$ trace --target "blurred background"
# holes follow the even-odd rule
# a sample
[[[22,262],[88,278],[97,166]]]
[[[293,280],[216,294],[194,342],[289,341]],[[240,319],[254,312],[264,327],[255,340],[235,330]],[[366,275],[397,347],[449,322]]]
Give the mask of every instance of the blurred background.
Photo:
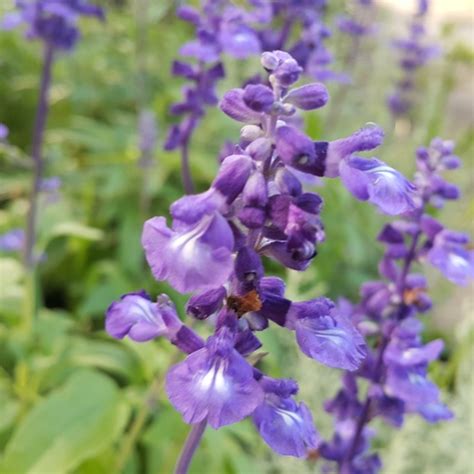
[[[41,308],[33,326],[24,321],[25,277],[19,254],[0,250],[0,473],[171,473],[188,428],[167,401],[162,386],[163,376],[177,354],[164,340],[144,344],[111,340],[103,330],[105,309],[120,295],[143,287],[153,295],[168,292],[184,318],[184,298],[163,283],[154,281],[145,263],[139,238],[144,220],[155,215],[167,215],[169,204],[182,194],[179,154],[162,150],[167,130],[177,120],[168,113],[169,106],[180,98],[182,81],[171,76],[170,67],[181,45],[193,36],[192,28],[175,17],[176,1],[164,0],[140,2],[113,0],[99,2],[107,9],[107,22],[82,22],[83,38],[74,54],[64,54],[55,62],[50,114],[45,139],[46,177],[59,177],[60,186],[43,195],[40,210],[38,245],[39,271],[36,288]],[[439,211],[439,217],[451,228],[471,233],[474,214],[473,5],[469,0],[434,0],[428,24],[431,42],[439,45],[443,53],[420,72],[420,92],[412,118],[393,121],[385,101],[399,75],[392,39],[405,35],[414,1],[382,0],[376,3],[376,33],[363,39],[357,60],[346,64],[352,41],[335,29],[326,43],[335,56],[334,70],[350,70],[351,84],[327,83],[332,99],[325,109],[308,114],[307,133],[315,139],[329,140],[348,135],[370,121],[384,126],[387,139],[376,156],[410,176],[414,169],[415,149],[437,136],[455,141],[464,166],[448,178],[461,187],[464,198]],[[473,425],[472,394],[473,287],[456,288],[431,269],[425,269],[436,306],[424,319],[427,340],[442,336],[447,345],[441,361],[433,364],[431,376],[443,389],[443,397],[456,414],[455,420],[434,427],[413,416],[400,432],[377,425],[381,434],[374,445],[382,451],[387,474],[465,474],[473,471],[472,448]],[[323,295],[357,301],[359,284],[377,277],[377,264],[383,249],[374,241],[386,218],[364,203],[356,202],[338,182],[328,182],[318,189],[327,204],[322,212],[327,239],[309,270],[301,275],[270,264],[271,271],[287,279],[290,296],[301,299]],[[0,143],[0,234],[24,226],[31,175],[29,154],[41,63],[40,44],[26,41],[20,32],[0,32],[0,121],[11,130],[7,142]],[[217,431],[208,429],[190,472],[220,474],[320,473],[321,462],[278,458],[260,439],[249,420]],[[301,382],[301,398],[307,400],[322,436],[330,434],[332,422],[321,405],[338,387],[339,373],[308,360],[296,350],[292,337],[274,328],[264,333],[265,369],[274,376],[293,377]],[[212,108],[192,139],[191,166],[199,191],[206,190],[217,169],[217,157],[223,142],[237,138],[240,126]],[[138,115],[145,107],[156,114],[158,139],[151,163],[140,163]],[[240,61],[225,57],[227,76],[219,85],[219,94],[260,71],[257,58]],[[351,9],[351,1],[330,1],[326,21],[331,27],[337,14]],[[13,1],[0,1],[0,16],[11,9]]]

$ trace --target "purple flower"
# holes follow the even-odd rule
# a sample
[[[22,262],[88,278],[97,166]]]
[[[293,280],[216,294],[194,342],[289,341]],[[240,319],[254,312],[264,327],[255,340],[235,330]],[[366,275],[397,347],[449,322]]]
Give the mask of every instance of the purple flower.
[[[274,195],[269,202],[269,214],[273,225],[266,230],[270,241],[264,244],[261,249],[263,253],[279,261],[290,268],[297,270],[304,270],[316,255],[316,245],[324,240],[324,231],[318,215],[322,204],[321,198],[313,194],[305,193],[295,198],[285,195]]]
[[[383,212],[390,215],[403,214],[413,210],[415,207],[414,199],[415,186],[411,183],[399,172],[389,166],[385,163],[375,158],[367,159],[356,157],[351,157],[341,162],[340,167],[340,171],[341,177],[345,185],[352,193],[356,197],[361,200],[368,201],[377,206]]]
[[[169,228],[164,217],[154,217],[145,223],[142,240],[147,260],[156,279],[166,281],[181,293],[194,292],[186,306],[186,312],[214,329],[206,344],[196,333],[179,321],[173,308],[171,323],[166,318],[169,314],[142,294],[128,295],[111,306],[106,319],[120,338],[127,334],[142,340],[162,334],[189,356],[171,369],[167,375],[166,388],[170,401],[188,423],[219,427],[239,421],[251,415],[263,439],[278,453],[302,457],[319,446],[318,436],[306,405],[295,402],[296,382],[271,379],[246,361],[246,357],[256,363],[262,355],[256,352],[262,345],[255,332],[264,330],[272,323],[295,332],[298,345],[305,354],[326,365],[352,371],[357,370],[370,380],[376,380],[371,371],[377,363],[354,324],[360,324],[365,334],[378,335],[377,328],[370,332],[363,318],[364,307],[347,306],[340,311],[325,297],[295,304],[285,297],[285,284],[280,278],[266,276],[262,259],[269,256],[291,269],[303,270],[310,264],[326,234],[320,218],[323,201],[318,194],[304,191],[300,173],[336,177],[340,167],[353,165],[353,152],[370,150],[382,142],[383,133],[379,127],[366,127],[350,137],[332,142],[315,142],[299,130],[298,121],[293,118],[297,108],[311,111],[327,102],[327,92],[323,85],[314,84],[292,89],[303,69],[288,53],[276,49],[262,55],[262,63],[270,76],[267,85],[250,83],[245,88],[232,90],[224,95],[220,108],[229,116],[243,123],[238,143],[226,146],[221,155],[221,166],[209,189],[199,195],[189,192],[170,206],[172,223]],[[193,8],[180,9],[180,16],[195,25],[199,31],[195,54],[212,54],[211,36],[222,33],[217,0],[208,0],[204,6],[205,18]],[[358,438],[350,465],[362,469],[375,466],[375,457],[363,454],[369,435],[368,429],[358,430],[355,421],[348,418],[329,448],[339,456],[350,447],[351,435]],[[171,136],[173,146],[187,147],[190,135],[203,111],[202,98],[195,88],[188,88],[183,102],[174,106],[174,112],[187,114],[185,131],[176,126]],[[367,306],[374,312],[384,303],[383,312],[395,309],[397,295],[392,285],[383,282],[367,294]],[[365,409],[356,396],[350,397],[348,388],[356,385],[355,377],[331,409],[349,418]],[[203,77],[198,65],[175,62],[174,73],[193,81]],[[230,31],[247,15],[231,7],[224,12]],[[381,266],[381,274],[391,279],[399,274],[388,257]],[[386,202],[374,191],[376,183],[369,179],[365,185],[371,199],[378,204]],[[404,402],[392,402],[383,392],[378,406],[390,406],[391,413]],[[413,277],[406,289],[415,292],[424,284]],[[216,21],[213,31],[200,31],[203,20]],[[386,238],[401,247],[398,227]],[[370,314],[373,323],[381,321],[386,314]],[[311,13],[311,9],[295,3],[292,7]],[[214,97],[209,93],[204,102],[211,103]],[[410,315],[404,311],[400,319]]]
[[[172,367],[169,371],[166,378],[166,391],[173,406],[180,412],[187,423],[198,423],[206,419],[211,426],[216,429],[239,421],[250,415],[263,401],[263,391],[254,377],[253,369],[246,361],[232,346],[232,341],[226,332],[210,337],[205,347],[191,354],[182,362]]]
[[[264,175],[260,172],[257,171],[250,176],[242,192],[242,196],[244,207],[239,212],[239,220],[245,225],[250,228],[261,228],[266,220],[266,206],[268,202],[268,193],[267,184]]]
[[[295,59],[289,54],[286,52],[277,50],[272,52],[267,52],[262,55],[262,64],[271,74],[269,80],[274,81],[279,84],[279,86],[286,88],[298,81],[299,77],[303,70]]]
[[[244,102],[248,107],[256,112],[265,112],[267,113],[271,111],[274,101],[274,95],[272,89],[264,85],[260,84],[250,84],[245,87],[244,92],[242,98]]]
[[[447,279],[458,285],[467,285],[469,279],[474,278],[474,249],[468,249],[469,239],[467,235],[445,229],[439,232],[434,239],[433,245],[427,252],[426,257],[429,263],[439,269]]]
[[[337,19],[337,26],[340,31],[346,34],[354,37],[358,37],[365,36],[371,34],[373,30],[372,26],[363,24],[363,23],[356,20],[347,16],[342,16]]]
[[[40,189],[42,192],[51,193],[56,193],[60,188],[62,184],[62,180],[58,176],[54,176],[50,178],[43,178],[41,181],[40,185]]]
[[[401,78],[396,82],[394,90],[387,98],[387,104],[392,114],[395,118],[409,114],[416,103],[416,77],[418,70],[424,66],[431,60],[439,55],[440,51],[438,47],[426,43],[427,35],[423,24],[426,16],[428,3],[427,0],[421,0],[418,10],[413,16],[409,26],[408,34],[406,38],[399,39],[393,42],[394,47],[398,49],[400,54],[399,65],[401,69]]]
[[[212,183],[212,189],[217,190],[220,194],[226,198],[227,204],[231,204],[239,195],[244,189],[250,177],[251,173],[254,168],[254,164],[249,156],[243,154],[241,155],[231,155],[227,157],[222,161],[220,169],[216,177]]]
[[[23,229],[14,229],[0,235],[0,251],[9,252],[13,252],[22,250],[24,246],[25,238],[25,234]]]
[[[174,307],[166,296],[162,295],[158,298],[158,302],[154,303],[146,292],[142,291],[130,293],[122,296],[120,300],[112,303],[109,307],[106,313],[106,330],[112,337],[121,339],[127,336],[138,342],[144,342],[160,336],[167,335],[169,331],[178,331],[182,325],[177,315]]]
[[[327,26],[323,24],[323,16],[326,2],[318,1],[310,1],[308,2],[298,2],[288,7],[294,17],[300,19],[302,26],[302,30],[299,36],[298,41],[289,48],[287,48],[308,75],[319,81],[333,80],[343,82],[348,80],[347,76],[343,74],[337,73],[331,70],[330,66],[333,61],[333,56],[324,43],[331,35],[331,31]]]
[[[217,288],[205,291],[191,297],[186,306],[186,312],[194,317],[194,318],[202,320],[214,314],[221,309],[224,299],[227,295],[226,289],[222,286]]]
[[[324,106],[329,101],[329,95],[326,87],[320,83],[312,83],[296,88],[290,90],[288,94],[284,97],[284,101],[294,105],[302,110],[313,110]]]
[[[251,109],[246,103],[244,99],[245,89],[232,89],[225,93],[221,102],[220,107],[223,112],[233,119],[239,121],[246,123],[252,123],[259,124],[261,119],[261,114]]]
[[[423,404],[418,407],[417,411],[424,419],[430,423],[436,423],[440,421],[451,420],[454,416],[453,412],[445,405],[439,402],[435,402],[433,403],[429,403]]]
[[[328,146],[326,142],[322,142],[316,146],[314,142],[302,132],[291,126],[282,126],[277,128],[276,133],[276,150],[281,160],[286,164],[300,171],[318,176],[323,176],[326,169],[326,158]]]
[[[167,227],[165,217],[156,217],[148,220],[145,224],[142,236],[142,244],[145,250],[147,260],[156,279],[168,281],[171,286],[183,293],[214,288],[224,283],[228,278],[232,270],[232,252],[234,244],[234,239],[232,231],[229,225],[219,212],[215,211],[203,216],[199,221],[188,224],[184,222],[175,223],[174,230]]]
[[[405,413],[417,413],[430,423],[452,418],[453,414],[441,401],[439,388],[428,378],[428,365],[439,357],[443,347],[441,339],[422,344],[422,323],[415,317],[431,308],[432,303],[427,293],[427,281],[423,275],[412,273],[412,265],[423,257],[456,283],[465,283],[473,273],[472,254],[466,247],[469,241],[468,236],[444,229],[442,224],[427,214],[427,206],[436,196],[457,198],[447,182],[441,181],[440,172],[459,166],[459,160],[453,157],[454,144],[437,139],[427,148],[419,148],[417,154],[416,193],[407,200],[405,179],[389,168],[388,174],[394,173],[396,185],[388,187],[395,190],[373,199],[375,193],[386,188],[385,184],[376,183],[364,176],[364,171],[380,168],[385,172],[386,165],[378,161],[343,156],[348,152],[353,153],[353,146],[365,146],[363,136],[360,144],[356,138],[355,144],[345,140],[330,144],[328,154],[343,155],[340,166],[342,179],[350,182],[345,184],[360,198],[372,200],[391,214],[401,210],[398,206],[416,202],[417,208],[411,212],[407,212],[403,219],[386,224],[377,239],[385,245],[385,253],[379,264],[379,272],[383,280],[368,282],[361,287],[361,300],[358,305],[346,306],[347,315],[365,335],[375,340],[360,368],[354,375],[344,374],[344,387],[325,406],[336,418],[335,433],[331,441],[323,443],[320,450],[323,457],[337,462],[339,471],[354,474],[376,472],[380,469],[380,461],[376,456],[368,455],[368,423],[378,416],[398,428],[402,425]],[[370,382],[365,397],[360,397],[356,376]],[[357,173],[347,169],[355,162]],[[286,319],[291,321],[291,309]],[[409,188],[409,195],[415,190]]]
[[[252,55],[256,55],[260,53],[260,43],[255,31],[246,25],[241,23],[229,22],[223,24],[219,36],[219,40],[222,47],[225,52],[238,59],[244,59]]]
[[[397,365],[389,368],[385,385],[385,392],[391,396],[399,398],[409,405],[416,408],[427,403],[433,403],[437,401],[439,394],[437,386],[426,378],[426,369],[422,367],[412,367],[408,368]]]
[[[77,25],[78,18],[81,16],[93,16],[104,21],[104,11],[99,7],[89,3],[88,0],[16,0],[16,6],[19,11],[7,15],[0,26],[6,29],[11,29],[23,23],[27,25],[28,29],[26,34],[29,39],[40,39],[52,47],[60,49],[69,50],[74,47],[79,37],[79,31]]]
[[[2,123],[0,123],[0,142],[5,141],[7,138],[9,134],[9,130],[7,126]]]
[[[344,159],[349,158],[354,152],[368,151],[376,148],[383,143],[384,136],[384,132],[379,126],[372,124],[368,124],[350,136],[330,142],[327,151],[326,167],[324,175],[330,177],[335,177],[339,176],[340,170],[340,164]]]
[[[304,403],[297,404],[292,397],[298,390],[296,383],[290,380],[271,380],[264,376],[260,383],[264,389],[265,395],[263,403],[256,408],[252,416],[255,424],[260,434],[265,441],[273,450],[282,455],[289,455],[297,457],[306,457],[309,450],[316,449],[320,440],[315,429],[311,413]]]
[[[292,303],[287,319],[286,326],[296,331],[297,341],[301,349],[305,354],[321,363],[332,367],[350,370],[357,370],[366,353],[364,339],[349,321],[334,310],[335,304],[326,298],[321,298],[301,303]]]

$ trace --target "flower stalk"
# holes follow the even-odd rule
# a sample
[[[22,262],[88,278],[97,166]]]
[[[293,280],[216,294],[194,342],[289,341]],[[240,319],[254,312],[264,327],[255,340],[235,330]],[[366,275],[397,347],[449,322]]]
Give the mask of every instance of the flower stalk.
[[[190,465],[194,454],[199,445],[205,431],[207,424],[207,418],[202,421],[192,426],[182,450],[175,470],[175,474],[187,474]]]
[[[44,135],[49,109],[49,103],[48,98],[51,81],[54,58],[54,47],[47,43],[44,48],[44,52],[38,102],[34,127],[33,131],[32,150],[33,177],[29,200],[29,208],[27,216],[27,220],[25,240],[24,261],[27,271],[32,272],[35,266],[36,258],[34,254],[34,248],[36,239],[37,225],[38,200],[44,168],[43,149]]]
[[[417,169],[414,180],[416,187],[416,209],[405,214],[403,219],[385,225],[377,239],[387,247],[379,266],[379,271],[384,280],[365,283],[361,289],[361,302],[353,307],[347,302],[345,311],[361,332],[376,341],[360,369],[353,373],[345,372],[342,387],[333,399],[327,401],[324,408],[335,416],[335,433],[331,441],[323,442],[319,450],[323,458],[336,462],[339,474],[352,474],[361,472],[372,474],[379,472],[381,464],[378,454],[370,452],[370,432],[368,425],[376,417],[398,428],[402,426],[405,414],[416,413],[430,423],[451,419],[453,414],[440,400],[440,390],[428,378],[428,364],[438,358],[443,348],[443,342],[438,339],[423,345],[422,338],[423,326],[417,315],[430,310],[432,303],[426,292],[428,284],[422,274],[413,273],[415,263],[428,263],[439,269],[444,276],[456,284],[465,285],[474,275],[474,252],[469,246],[469,239],[467,235],[449,230],[428,214],[430,207],[442,207],[446,201],[459,198],[459,188],[444,180],[440,173],[460,167],[460,159],[453,154],[454,146],[452,142],[434,139],[428,147],[419,147],[416,157]],[[369,385],[366,395],[359,398],[358,379],[366,379]]]

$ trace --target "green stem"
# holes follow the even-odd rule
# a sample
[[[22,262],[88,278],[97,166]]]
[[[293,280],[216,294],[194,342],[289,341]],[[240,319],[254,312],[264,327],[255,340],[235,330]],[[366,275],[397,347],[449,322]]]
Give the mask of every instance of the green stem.
[[[120,446],[116,459],[114,472],[119,473],[123,471],[130,456],[145,425],[156,402],[156,400],[163,389],[164,379],[155,378],[151,384],[142,404],[133,421]],[[170,365],[173,365],[178,362],[181,356],[181,352],[176,352],[171,360]]]

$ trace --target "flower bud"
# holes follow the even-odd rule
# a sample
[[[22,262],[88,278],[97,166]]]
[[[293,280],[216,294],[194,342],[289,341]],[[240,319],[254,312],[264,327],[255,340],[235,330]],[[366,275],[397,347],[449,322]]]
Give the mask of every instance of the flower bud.
[[[459,199],[460,195],[460,191],[458,187],[455,185],[448,183],[444,183],[439,192],[440,195],[445,199],[454,200]]]
[[[293,89],[285,96],[284,101],[289,103],[303,110],[313,110],[321,107],[325,105],[329,98],[328,92],[325,86],[319,83],[312,83]]]
[[[259,112],[266,112],[268,113],[271,109],[274,101],[274,97],[273,92],[270,88],[261,84],[248,84],[244,90],[243,99],[245,103],[248,107],[254,111]]]
[[[300,75],[303,70],[293,58],[291,58],[284,61],[274,70],[272,75],[281,86],[286,88],[290,86],[294,83],[298,81]]]
[[[293,127],[287,126],[281,126],[276,131],[276,150],[279,156],[284,163],[297,169],[303,172],[319,176],[323,176],[325,169],[325,153],[320,153],[316,154],[315,146],[313,141],[303,133]]]
[[[263,161],[270,157],[273,150],[273,146],[271,138],[262,137],[255,140],[247,146],[245,151],[255,160],[259,161]]]
[[[254,111],[247,106],[243,99],[244,93],[244,89],[232,89],[225,94],[220,104],[220,107],[222,111],[235,120],[246,123],[260,124],[260,113]]]
[[[177,9],[177,15],[181,20],[192,23],[196,25],[199,24],[200,20],[200,15],[198,10],[192,7],[188,6],[182,6]]]
[[[275,174],[275,182],[282,194],[288,194],[292,196],[299,196],[302,192],[302,187],[301,183],[296,176],[292,173],[285,167],[281,166]]]
[[[264,68],[269,71],[273,71],[278,65],[279,61],[278,57],[274,54],[270,52],[264,52],[261,56],[261,63]]]
[[[251,175],[246,184],[243,191],[243,201],[245,205],[249,205],[259,207],[264,207],[268,201],[268,197],[267,186],[265,178],[261,172],[257,171]]]
[[[441,160],[441,162],[444,168],[447,169],[451,170],[459,168],[461,164],[460,158],[454,155],[447,155],[449,156],[444,156]]]
[[[262,263],[259,255],[255,251],[248,247],[243,247],[238,253],[235,262],[235,274],[240,283],[244,285],[244,290],[249,291],[255,288],[258,282],[263,276],[264,272]]]
[[[201,320],[205,319],[221,309],[226,293],[225,287],[221,287],[209,290],[191,297],[186,306],[186,312],[195,318]]]
[[[246,155],[230,155],[224,159],[217,176],[213,182],[212,187],[220,191],[227,199],[227,203],[229,204],[234,201],[241,192],[245,185],[250,175],[253,165],[252,159]]]
[[[259,126],[255,125],[246,125],[241,129],[240,134],[240,138],[245,141],[252,142],[257,139],[263,136],[263,131]]]

